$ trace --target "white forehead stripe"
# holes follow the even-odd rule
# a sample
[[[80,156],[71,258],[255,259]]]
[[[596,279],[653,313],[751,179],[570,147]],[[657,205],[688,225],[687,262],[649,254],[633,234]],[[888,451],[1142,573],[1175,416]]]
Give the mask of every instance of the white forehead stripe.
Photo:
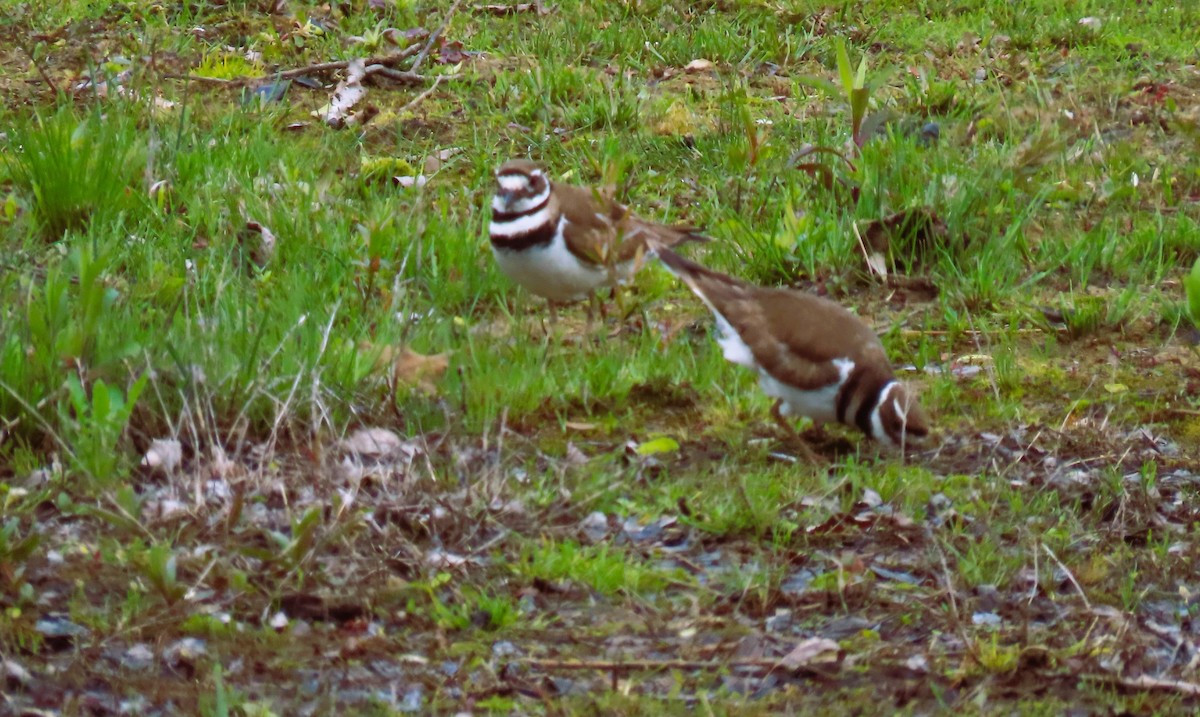
[[[520,174],[503,174],[497,176],[497,182],[502,189],[507,192],[515,192],[529,188],[531,184],[527,176]]]
[[[493,196],[492,205],[492,210],[505,213],[524,213],[536,209],[546,203],[550,196],[551,190],[548,184],[543,191],[532,197],[514,199],[516,200],[506,201],[500,196]]]
[[[492,237],[505,238],[511,238],[527,234],[549,223],[551,218],[547,207],[536,212],[522,216],[506,222],[498,222],[492,221],[489,226],[489,233]]]

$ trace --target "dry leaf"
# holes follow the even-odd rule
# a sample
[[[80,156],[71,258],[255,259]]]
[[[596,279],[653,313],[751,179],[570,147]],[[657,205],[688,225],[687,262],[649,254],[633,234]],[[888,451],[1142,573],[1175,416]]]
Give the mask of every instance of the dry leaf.
[[[399,451],[403,445],[402,439],[395,433],[387,429],[374,427],[357,430],[348,437],[342,440],[339,445],[342,450],[360,457],[377,458],[393,454]]]
[[[450,366],[450,354],[419,354],[407,347],[386,347],[378,349],[370,342],[359,343],[359,350],[368,355],[377,349],[379,353],[374,364],[377,370],[390,369],[392,381],[398,386],[413,386],[429,394],[437,393],[436,381],[442,377]]]
[[[257,246],[251,248],[251,255],[256,265],[261,268],[273,256],[276,245],[276,237],[269,228],[256,221],[250,220],[246,222],[246,231],[259,234],[259,240]]]
[[[869,270],[874,274],[886,280],[888,273],[886,257],[882,254],[877,252],[871,252],[866,257],[866,262]]]
[[[425,174],[433,174],[440,170],[446,161],[463,151],[460,147],[451,147],[429,155],[424,158],[422,166]]]
[[[350,112],[366,95],[366,89],[361,83],[366,74],[365,62],[361,59],[356,59],[349,62],[346,78],[338,84],[331,98],[330,103],[312,112],[313,116],[320,118],[330,126],[338,129],[362,123],[368,119],[366,111],[358,114]]]
[[[882,277],[887,277],[886,256],[890,254],[896,256],[898,271],[911,271],[927,261],[938,247],[946,245],[950,237],[946,224],[935,212],[925,206],[898,212],[881,219],[868,222],[863,227],[861,236],[868,265],[872,272]]]
[[[396,176],[392,177],[393,184],[402,188],[424,187],[427,182],[427,178],[424,174],[415,176]]]
[[[435,381],[441,378],[449,367],[448,353],[425,355],[420,354],[407,348],[402,348],[394,364],[393,374],[396,382],[416,386],[429,393],[436,393]]]
[[[425,557],[426,564],[433,568],[442,569],[446,569],[459,567],[475,561],[467,557],[435,548],[427,553]]]
[[[92,94],[101,98],[109,98],[111,86],[112,94],[120,98],[138,101],[142,100],[141,95],[123,85],[133,76],[131,70],[126,70],[97,83],[94,79],[86,80],[75,85],[72,89],[76,94]],[[167,100],[156,94],[151,101],[155,110],[171,110],[176,106],[174,102]]]
[[[180,441],[172,439],[154,439],[150,447],[146,452],[141,461],[142,465],[169,474],[180,465],[182,458],[182,447]]]
[[[407,347],[384,346],[375,361],[375,369],[390,368],[392,380],[397,385],[415,386],[430,395],[438,393],[434,383],[444,375],[449,365],[449,353],[425,355],[413,351]],[[360,351],[369,352],[375,350],[374,346],[368,342],[363,342],[359,345]]]
[[[585,465],[589,459],[573,442],[568,442],[566,450],[565,459],[567,464],[573,466]]]
[[[831,664],[838,662],[840,649],[837,642],[827,638],[809,638],[800,643],[781,659],[780,665],[791,670],[795,670],[810,666]]]

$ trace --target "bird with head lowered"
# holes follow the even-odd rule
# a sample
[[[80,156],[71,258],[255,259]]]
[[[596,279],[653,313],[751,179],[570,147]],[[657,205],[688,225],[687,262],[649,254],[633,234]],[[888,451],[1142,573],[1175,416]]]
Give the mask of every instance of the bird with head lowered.
[[[835,302],[798,290],[765,288],[713,271],[666,248],[655,247],[660,261],[701,299],[714,316],[722,337],[717,339],[727,360],[757,371],[763,391],[776,400],[771,415],[784,426],[783,416],[806,416],[818,424],[835,421],[846,424],[887,445],[901,447],[920,443],[929,435],[930,421],[913,394],[896,378],[879,337],[862,319]],[[801,442],[810,459],[817,457]]]

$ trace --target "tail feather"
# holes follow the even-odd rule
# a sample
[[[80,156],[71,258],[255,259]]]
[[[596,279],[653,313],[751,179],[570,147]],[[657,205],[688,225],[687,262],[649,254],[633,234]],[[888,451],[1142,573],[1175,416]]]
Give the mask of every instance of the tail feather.
[[[709,237],[702,234],[700,228],[688,225],[663,225],[632,218],[631,225],[632,232],[627,232],[627,235],[636,234],[645,236],[647,245],[656,243],[663,246],[672,247],[689,242],[707,243],[713,240]]]
[[[739,291],[750,286],[743,281],[710,269],[680,255],[661,243],[650,242],[650,251],[658,257],[670,272],[683,281],[704,300],[710,301],[715,290],[721,289]]]
[[[681,225],[671,227],[672,230],[679,233],[680,237],[673,244],[673,246],[689,242],[706,243],[713,241],[712,238],[702,233],[701,228],[691,226]]]

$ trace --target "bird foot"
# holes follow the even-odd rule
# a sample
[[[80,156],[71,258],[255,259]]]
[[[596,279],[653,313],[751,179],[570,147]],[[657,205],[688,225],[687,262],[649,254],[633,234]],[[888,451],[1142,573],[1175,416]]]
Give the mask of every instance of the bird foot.
[[[770,412],[775,424],[780,427],[784,434],[785,441],[796,448],[807,462],[820,466],[829,464],[829,460],[817,453],[782,413],[782,400],[776,400]]]

